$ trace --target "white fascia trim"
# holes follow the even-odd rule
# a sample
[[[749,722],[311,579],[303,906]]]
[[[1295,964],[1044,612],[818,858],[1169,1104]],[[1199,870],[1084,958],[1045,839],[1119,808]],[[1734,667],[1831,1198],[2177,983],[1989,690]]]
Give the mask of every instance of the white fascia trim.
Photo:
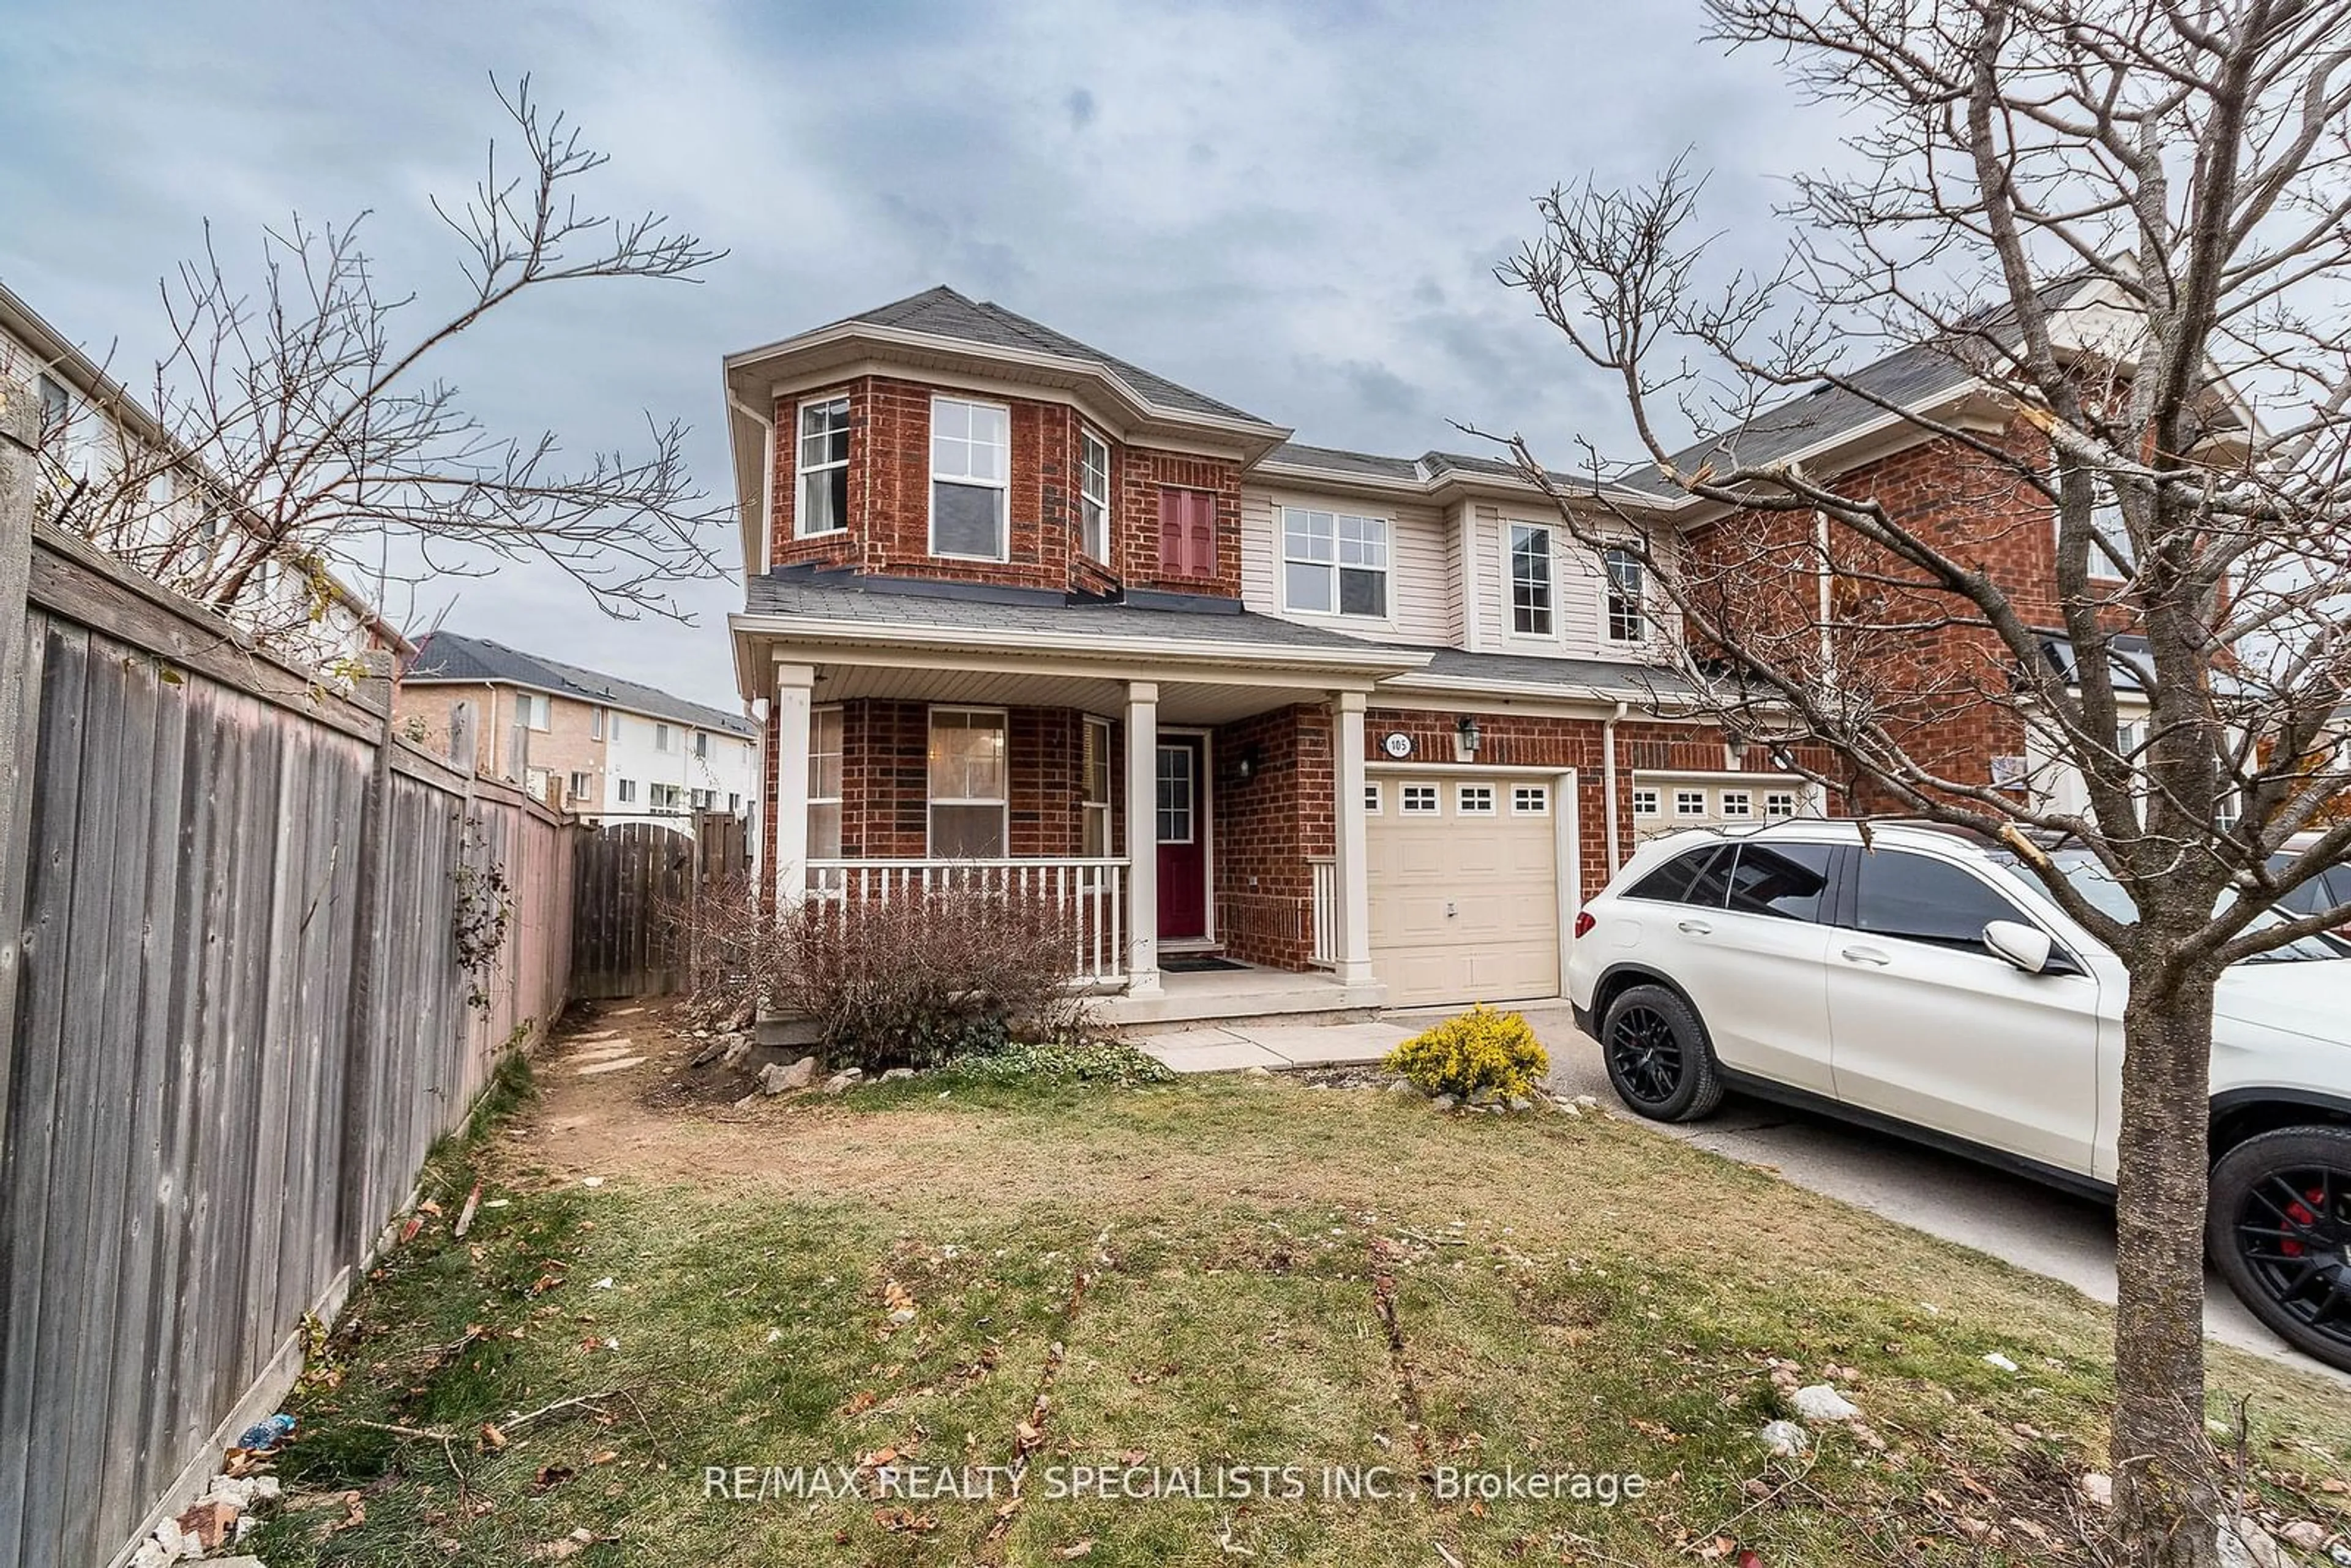
[[[1152,401],[1103,362],[1028,350],[1006,348],[955,338],[865,323],[844,323],[725,357],[724,367],[730,373],[772,358],[841,342],[865,340],[911,349],[925,349],[1096,379],[1105,382],[1139,410],[1165,422],[1222,431],[1257,440],[1271,434],[1285,441],[1292,432],[1252,418],[1238,418],[1174,408]]]
[[[1621,701],[1648,704],[1646,711],[1660,714],[1691,710],[1694,699],[1662,695],[1633,688],[1610,688],[1572,685],[1557,682],[1507,682],[1414,672],[1382,682],[1380,692],[1421,691],[1469,698],[1489,695],[1503,699],[1571,702],[1609,707]]]
[[[1431,653],[1380,650],[1381,656],[1368,657],[1353,650],[1286,648],[1272,650],[1235,643],[1186,639],[1128,640],[1015,630],[881,625],[866,621],[764,616],[743,612],[730,616],[727,623],[739,646],[748,639],[765,638],[793,644],[932,648],[948,656],[941,667],[953,668],[952,654],[962,650],[1008,651],[1081,655],[1121,664],[1162,663],[1245,666],[1260,670],[1324,671],[1378,677],[1423,668],[1435,656]]]
[[[1264,460],[1247,471],[1248,477],[1286,481],[1310,489],[1350,489],[1442,500],[1462,494],[1492,494],[1538,497],[1547,506],[1552,504],[1538,485],[1512,476],[1477,474],[1458,470],[1410,479]],[[1589,498],[1572,489],[1568,497],[1608,501],[1631,508],[1670,510],[1677,504],[1645,493],[1612,486]]]

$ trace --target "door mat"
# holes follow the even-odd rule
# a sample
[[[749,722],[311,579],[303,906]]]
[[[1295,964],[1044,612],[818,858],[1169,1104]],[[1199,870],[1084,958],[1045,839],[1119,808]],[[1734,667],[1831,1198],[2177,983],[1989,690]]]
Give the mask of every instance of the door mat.
[[[1163,956],[1159,966],[1163,972],[1182,974],[1246,970],[1249,966],[1225,957],[1210,955],[1178,954]]]

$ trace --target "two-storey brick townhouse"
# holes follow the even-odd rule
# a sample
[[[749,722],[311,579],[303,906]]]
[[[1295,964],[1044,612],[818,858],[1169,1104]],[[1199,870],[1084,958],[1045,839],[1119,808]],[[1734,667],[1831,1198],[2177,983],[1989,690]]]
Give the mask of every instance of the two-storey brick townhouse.
[[[1283,1005],[1396,1006],[1555,996],[1574,913],[1645,831],[1821,810],[1805,784],[1680,710],[1686,689],[1664,660],[1672,628],[1631,555],[1574,547],[1541,494],[1493,457],[1379,457],[1292,444],[1290,432],[1002,309],[940,288],[726,360],[725,378],[747,570],[747,607],[731,622],[743,693],[764,708],[763,863],[782,899],[914,884],[949,867],[977,868],[1072,901],[1091,931],[1081,973],[1127,992],[1126,1017],[1205,1016],[1245,986],[1233,967],[1302,976]],[[1660,517],[1656,549],[1672,548],[1671,507],[1634,497]]]

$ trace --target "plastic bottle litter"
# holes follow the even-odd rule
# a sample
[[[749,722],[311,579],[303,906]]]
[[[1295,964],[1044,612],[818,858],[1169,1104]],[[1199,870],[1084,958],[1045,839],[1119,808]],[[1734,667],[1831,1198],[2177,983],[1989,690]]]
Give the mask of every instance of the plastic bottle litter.
[[[292,1438],[298,1422],[290,1415],[281,1412],[246,1429],[239,1437],[235,1445],[238,1448],[250,1452],[267,1452],[275,1449]]]

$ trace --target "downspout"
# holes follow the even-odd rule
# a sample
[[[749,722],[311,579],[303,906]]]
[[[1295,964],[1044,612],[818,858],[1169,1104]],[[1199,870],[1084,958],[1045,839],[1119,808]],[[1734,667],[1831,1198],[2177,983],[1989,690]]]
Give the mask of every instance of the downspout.
[[[764,431],[763,461],[761,489],[761,512],[757,531],[759,560],[756,575],[764,575],[768,567],[772,548],[771,532],[774,517],[773,497],[777,436],[773,416],[764,416],[729,392],[726,400],[731,409],[758,425]],[[755,574],[747,549],[744,565],[747,579]]]
[[[1620,869],[1619,804],[1615,744],[1617,725],[1629,712],[1629,702],[1618,700],[1610,717],[1604,723],[1604,793],[1608,865],[1612,877]]]

